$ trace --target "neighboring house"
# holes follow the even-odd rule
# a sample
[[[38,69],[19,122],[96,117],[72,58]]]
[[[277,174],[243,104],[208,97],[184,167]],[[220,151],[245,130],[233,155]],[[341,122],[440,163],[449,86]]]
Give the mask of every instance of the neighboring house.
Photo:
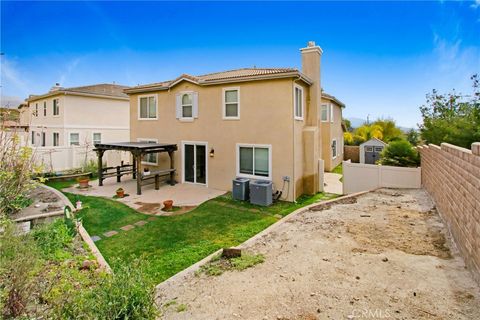
[[[302,71],[292,68],[247,68],[194,76],[184,74],[173,80],[134,87],[124,90],[130,97],[130,117],[131,141],[148,141],[178,144],[179,150],[174,153],[178,182],[194,183],[225,190],[231,190],[232,179],[238,176],[272,181],[276,190],[283,190],[283,198],[292,201],[304,193],[311,194],[323,190],[322,173],[322,144],[332,142],[322,136],[320,113],[321,100],[320,67],[322,49],[313,42],[309,42],[306,48],[301,49]],[[167,156],[150,154],[142,164],[149,167],[168,167],[169,161]],[[338,115],[334,119],[340,125],[342,116]]]
[[[100,142],[124,141],[129,139],[129,97],[122,91],[129,87],[112,84],[101,84],[69,88],[63,88],[57,84],[47,93],[40,95],[31,95],[27,100],[28,110],[22,121],[29,121],[30,130],[29,139],[30,145],[34,147],[35,158],[39,164],[44,164],[44,171],[56,171],[81,167],[85,165],[86,159],[92,159],[96,156],[92,150],[94,143]],[[119,154],[113,153],[106,158],[107,164],[120,162]]]
[[[374,164],[380,159],[380,154],[387,145],[386,143],[376,138],[373,138],[359,145],[360,163],[370,164]]]
[[[325,171],[331,171],[344,160],[344,146],[343,135],[344,129],[342,125],[342,109],[346,106],[335,97],[323,92],[322,93],[321,115],[320,113],[322,124],[322,134],[323,148],[322,153],[325,167]]]

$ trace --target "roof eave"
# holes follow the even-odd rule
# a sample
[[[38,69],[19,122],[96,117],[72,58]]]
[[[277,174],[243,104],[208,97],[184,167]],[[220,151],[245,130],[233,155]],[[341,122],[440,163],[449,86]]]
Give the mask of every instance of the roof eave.
[[[30,102],[40,100],[58,95],[71,95],[80,96],[93,97],[109,99],[124,100],[128,101],[130,97],[124,97],[108,95],[91,93],[78,92],[74,91],[64,90],[60,90],[58,91],[50,92],[46,94],[36,96],[32,96],[26,99],[27,102]]]

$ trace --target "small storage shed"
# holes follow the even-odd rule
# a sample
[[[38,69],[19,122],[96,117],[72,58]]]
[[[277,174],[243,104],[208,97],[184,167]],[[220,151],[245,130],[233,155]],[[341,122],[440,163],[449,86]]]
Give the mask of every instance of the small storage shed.
[[[386,146],[387,144],[384,142],[376,138],[373,138],[369,140],[359,145],[359,147],[360,163],[371,164],[375,164],[376,161],[380,158],[380,154]]]

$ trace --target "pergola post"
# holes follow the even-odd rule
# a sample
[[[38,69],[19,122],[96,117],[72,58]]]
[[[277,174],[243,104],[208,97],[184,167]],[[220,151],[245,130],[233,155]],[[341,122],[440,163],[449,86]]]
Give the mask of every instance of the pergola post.
[[[136,165],[137,163],[136,158],[134,153],[132,153],[133,163],[132,170],[133,168],[133,179],[136,179],[137,173],[137,169]]]
[[[103,167],[102,169],[103,164],[102,157],[103,159],[104,150],[100,149],[97,149],[98,163],[98,172],[99,186],[103,186]]]
[[[136,159],[136,169],[137,175],[136,173],[137,187],[137,195],[141,195],[141,184],[142,180],[141,165],[142,154],[141,152],[137,152],[133,154]]]
[[[168,153],[170,160],[170,169],[174,169],[174,151],[170,149],[169,151],[168,149]],[[174,177],[175,173],[176,172],[172,171],[170,173],[170,185],[175,185],[175,182]]]

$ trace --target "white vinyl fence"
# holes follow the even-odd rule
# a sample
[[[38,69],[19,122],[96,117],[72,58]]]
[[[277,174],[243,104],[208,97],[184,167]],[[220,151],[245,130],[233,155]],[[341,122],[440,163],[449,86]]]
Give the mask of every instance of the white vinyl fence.
[[[97,164],[97,159],[96,152],[91,148],[86,149],[85,146],[71,146],[67,147],[35,147],[33,150],[33,155],[35,163],[42,166],[42,171],[47,172],[54,171],[52,172],[84,167],[87,160],[87,163],[92,160]],[[121,161],[128,162],[130,159],[129,153],[117,151],[106,151],[103,160],[109,166],[115,166],[120,165]]]
[[[398,167],[366,164],[352,163],[349,161],[343,161],[343,193],[348,194],[375,189],[380,187],[395,188],[421,188],[421,168],[414,168]]]

